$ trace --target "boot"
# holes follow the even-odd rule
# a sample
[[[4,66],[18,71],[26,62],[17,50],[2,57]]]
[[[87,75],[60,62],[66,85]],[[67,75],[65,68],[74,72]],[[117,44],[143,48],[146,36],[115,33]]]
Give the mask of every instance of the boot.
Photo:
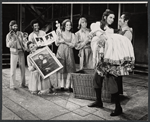
[[[113,94],[113,96],[115,100],[115,110],[109,115],[112,116],[117,116],[121,114],[122,114],[122,108],[120,104],[119,93],[117,92],[118,93]]]
[[[103,108],[103,104],[101,98],[101,89],[100,88],[96,88],[95,90],[96,94],[96,101],[93,103],[87,106],[90,107],[96,107]]]

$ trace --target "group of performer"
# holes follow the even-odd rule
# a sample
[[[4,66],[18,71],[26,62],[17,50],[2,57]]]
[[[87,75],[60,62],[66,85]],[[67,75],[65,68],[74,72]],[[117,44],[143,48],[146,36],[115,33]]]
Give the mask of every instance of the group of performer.
[[[114,22],[115,15],[113,11],[107,9],[102,16],[102,20],[91,24],[90,29],[87,28],[87,19],[84,17],[79,18],[78,27],[79,30],[75,33],[72,32],[72,23],[69,19],[65,19],[61,25],[57,21],[56,24],[57,30],[56,28],[57,39],[55,42],[56,46],[58,46],[56,56],[63,66],[63,68],[57,72],[58,87],[63,91],[67,89],[72,92],[72,83],[70,79],[70,73],[76,72],[76,67],[74,58],[73,49],[79,50],[80,64],[80,69],[87,68],[91,69],[95,69],[95,73],[93,81],[96,94],[96,101],[88,106],[91,107],[96,107],[103,108],[103,104],[101,99],[102,85],[104,80],[107,81],[110,87],[110,90],[115,101],[115,110],[109,115],[114,116],[120,115],[122,112],[122,108],[120,104],[119,95],[123,93],[122,82],[122,75],[128,75],[128,72],[132,70],[135,59],[132,44],[131,42],[132,38],[132,29],[128,25],[130,18],[130,13],[122,13],[122,14],[119,20],[120,29],[114,29],[109,26]],[[40,29],[39,22],[35,20],[31,22],[31,27],[33,28],[33,32],[29,35],[27,44],[24,47],[24,38],[23,33],[18,30],[17,22],[14,20],[12,20],[9,25],[10,32],[6,35],[6,45],[10,50],[11,57],[10,60],[10,89],[16,90],[16,84],[15,86],[16,78],[16,70],[18,60],[21,72],[21,78],[20,87],[26,88],[28,83],[28,89],[33,94],[42,94],[49,93],[53,87],[51,82],[50,77],[43,79],[32,61],[30,56],[38,50],[39,50],[35,41],[35,37],[47,35],[45,34],[47,33]],[[27,57],[28,70],[30,71],[30,78],[28,82],[26,82],[25,77],[25,62],[24,51],[27,50],[31,53]]]

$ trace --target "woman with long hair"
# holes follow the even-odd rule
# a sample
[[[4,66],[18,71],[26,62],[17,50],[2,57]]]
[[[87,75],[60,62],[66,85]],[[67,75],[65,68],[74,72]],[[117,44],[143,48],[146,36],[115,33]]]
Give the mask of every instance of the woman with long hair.
[[[107,82],[108,88],[109,86],[109,91],[112,95],[112,98],[114,98],[115,106],[115,110],[109,115],[112,116],[116,116],[121,114],[122,112],[122,108],[120,104],[118,89],[116,81],[117,76],[126,75],[128,75],[128,72],[132,70],[135,59],[134,57],[134,53],[131,41],[127,38],[121,35],[112,33],[115,31],[109,26],[114,22],[114,18],[115,16],[113,12],[113,11],[107,9],[103,14],[102,19],[101,21],[94,24],[91,24],[91,29],[92,31],[90,36],[92,39],[91,46],[93,53],[93,59],[94,65],[96,70],[94,78],[94,86],[96,93],[96,101],[88,106],[91,107],[98,107],[102,108],[103,106],[102,100],[101,97],[102,87],[103,81]]]
[[[55,43],[58,47],[56,56],[57,56],[58,60],[59,59],[63,66],[63,70],[62,68],[59,72],[58,70],[58,86],[61,87],[62,92],[64,89],[65,88],[69,89],[69,91],[72,91],[72,85],[70,79],[70,74],[68,73],[72,73],[76,71],[75,64],[73,49],[74,48],[76,43],[76,39],[75,35],[71,32],[72,24],[72,22],[68,19],[66,19],[62,22],[61,31],[60,33],[60,28],[57,28],[56,32],[58,36],[58,38],[56,42]]]
[[[86,18],[82,17],[79,19],[78,26],[79,32],[78,30],[75,34],[77,38],[77,43],[75,49],[79,50],[79,54],[78,55],[80,58],[80,69],[86,68],[91,69],[93,69],[93,65],[90,64],[94,63],[92,61],[92,52],[90,44],[90,39],[88,37],[90,31],[87,27],[87,22]]]

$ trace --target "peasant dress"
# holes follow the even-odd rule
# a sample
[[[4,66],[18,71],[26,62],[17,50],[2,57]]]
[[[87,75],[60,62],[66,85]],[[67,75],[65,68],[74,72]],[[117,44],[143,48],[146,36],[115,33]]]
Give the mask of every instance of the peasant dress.
[[[77,43],[75,49],[79,50],[79,55],[78,55],[80,59],[80,69],[86,68],[87,69],[91,69],[95,68],[93,66],[93,57],[91,48],[89,39],[87,38],[89,34],[89,29],[83,30],[81,29],[75,33],[77,38]]]
[[[64,67],[60,70],[59,70],[57,74],[58,74],[58,87],[65,88],[71,88],[72,86],[72,84],[70,80],[70,74],[68,73],[72,73],[76,71],[75,62],[74,57],[73,48],[72,48],[65,44],[58,44],[56,43],[60,40],[56,40],[58,41],[55,43],[58,47],[56,56],[63,66]],[[74,47],[76,43],[76,39],[74,34],[72,32],[71,34],[71,38],[69,39],[64,35],[62,35],[61,39],[62,38],[67,42],[69,43]]]
[[[119,34],[110,33],[109,31],[107,32],[108,31],[104,32],[99,36],[94,35],[92,39],[91,46],[93,53],[93,58],[97,72],[102,76],[103,76],[108,73],[111,74],[115,76],[120,76],[129,75],[129,73],[134,67],[134,65],[135,59],[133,46],[130,40],[126,37]],[[102,38],[102,36],[105,36],[106,39]]]

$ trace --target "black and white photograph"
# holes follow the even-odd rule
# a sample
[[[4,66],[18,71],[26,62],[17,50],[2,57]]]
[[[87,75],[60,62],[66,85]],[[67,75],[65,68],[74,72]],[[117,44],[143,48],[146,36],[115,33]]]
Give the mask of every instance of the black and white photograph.
[[[45,35],[45,45],[49,45],[56,41],[57,37],[56,33],[54,32],[56,31],[53,31]]]
[[[42,46],[46,46],[50,45],[54,42],[56,41],[57,36],[55,32],[56,31],[53,31],[45,35],[40,37],[41,36],[35,37],[35,40],[38,47]]]
[[[59,70],[63,67],[61,63],[59,61],[55,56],[55,54],[53,54],[53,52],[47,47],[44,48],[37,51],[37,52],[30,56],[32,61],[33,62],[40,73],[41,75],[44,79],[48,77]]]
[[[149,51],[148,46],[148,24],[149,14],[148,1],[102,1],[95,2],[91,1],[73,1],[51,2],[53,1],[43,2],[34,1],[26,2],[15,2],[7,0],[7,2],[2,2],[1,20],[2,26],[1,40],[2,52],[2,101],[1,120],[11,120],[15,121],[20,120],[73,120],[93,121],[95,120],[102,121],[148,121],[150,117],[148,114],[149,110],[149,106],[148,101],[149,97],[148,68],[148,55]]]
[[[46,40],[53,40],[54,37],[53,37],[52,33],[50,33],[45,36]]]
[[[45,35],[46,40],[53,39],[53,35],[51,33],[49,34],[46,36]]]
[[[44,46],[45,44],[43,37],[35,37],[36,44],[39,46]]]

